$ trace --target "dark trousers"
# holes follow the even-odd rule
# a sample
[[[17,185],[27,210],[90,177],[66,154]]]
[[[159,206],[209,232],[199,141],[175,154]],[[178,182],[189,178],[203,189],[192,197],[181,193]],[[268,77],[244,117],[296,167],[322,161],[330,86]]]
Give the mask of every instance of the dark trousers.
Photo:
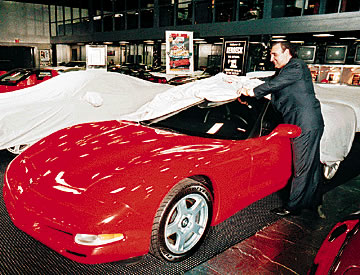
[[[315,210],[318,205],[322,203],[322,169],[320,161],[320,140],[323,133],[323,128],[302,132],[300,136],[292,140],[293,162],[293,166],[294,170],[291,182],[289,199],[285,207],[291,210],[310,209]]]

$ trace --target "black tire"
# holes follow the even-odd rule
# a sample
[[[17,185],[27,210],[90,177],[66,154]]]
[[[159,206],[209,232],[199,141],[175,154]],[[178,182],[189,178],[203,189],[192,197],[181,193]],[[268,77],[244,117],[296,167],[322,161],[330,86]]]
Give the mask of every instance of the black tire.
[[[203,241],[211,223],[213,200],[210,190],[203,184],[193,179],[185,179],[176,185],[165,197],[160,205],[155,217],[152,232],[150,249],[150,253],[160,259],[172,262],[176,262],[181,261],[193,254],[196,251]]]

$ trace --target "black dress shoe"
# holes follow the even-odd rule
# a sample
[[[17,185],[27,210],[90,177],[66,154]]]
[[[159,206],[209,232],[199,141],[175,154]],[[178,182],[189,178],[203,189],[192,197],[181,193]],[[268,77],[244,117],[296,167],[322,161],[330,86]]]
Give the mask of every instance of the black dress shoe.
[[[270,211],[270,212],[275,214],[279,216],[298,215],[300,214],[300,211],[295,211],[289,210],[284,207],[279,207],[271,210]]]

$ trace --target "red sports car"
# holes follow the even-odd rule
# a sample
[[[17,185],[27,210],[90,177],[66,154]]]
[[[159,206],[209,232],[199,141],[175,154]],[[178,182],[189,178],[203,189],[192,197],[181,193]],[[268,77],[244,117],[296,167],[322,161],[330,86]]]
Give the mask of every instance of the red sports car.
[[[359,232],[360,228],[360,210],[336,224],[324,241],[316,256],[313,264],[308,274],[310,275],[333,274],[342,274],[351,275],[360,274],[360,259],[359,254],[360,240],[360,236]]]
[[[301,131],[297,126],[279,123],[277,117],[267,99],[259,100],[250,98],[217,103],[205,101],[164,117],[137,123],[126,121],[109,121],[76,125],[56,132],[34,144],[10,163],[5,174],[4,189],[4,199],[9,215],[16,226],[41,242],[63,255],[78,262],[94,264],[121,260],[143,255],[149,252],[166,261],[179,261],[191,255],[201,244],[209,227],[220,223],[248,205],[284,187],[291,174],[291,152],[290,139],[299,135]]]
[[[190,66],[190,63],[189,58],[171,58],[170,61],[170,67],[173,68],[182,67],[186,67]]]
[[[3,93],[17,90],[32,86],[33,86],[51,78],[58,75],[58,73],[56,70],[44,69],[24,69],[15,69],[8,72],[0,76],[0,93]]]

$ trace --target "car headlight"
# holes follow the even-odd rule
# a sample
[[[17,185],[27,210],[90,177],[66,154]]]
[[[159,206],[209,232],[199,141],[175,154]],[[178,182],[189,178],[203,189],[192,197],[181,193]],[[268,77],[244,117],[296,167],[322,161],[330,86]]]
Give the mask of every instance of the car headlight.
[[[94,246],[106,244],[124,239],[124,235],[120,233],[116,233],[118,234],[101,234],[97,235],[89,234],[76,234],[75,238],[75,242],[78,244],[83,245]]]

